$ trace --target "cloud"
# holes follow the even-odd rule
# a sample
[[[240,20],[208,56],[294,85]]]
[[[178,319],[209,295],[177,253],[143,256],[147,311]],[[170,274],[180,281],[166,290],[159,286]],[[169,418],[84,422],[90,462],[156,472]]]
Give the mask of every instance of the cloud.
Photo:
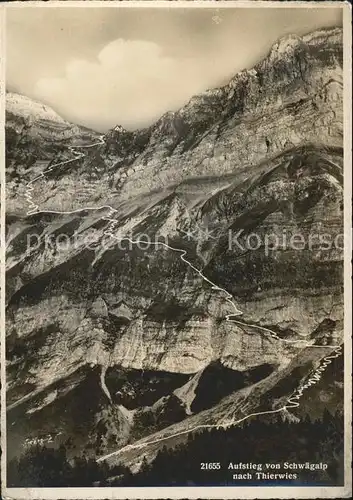
[[[165,54],[159,45],[151,41],[118,39],[109,43],[98,53],[95,61],[80,59],[71,60],[66,66],[65,76],[58,78],[40,78],[35,85],[35,96],[58,110],[67,119],[104,131],[118,124],[130,129],[146,126],[160,117],[165,111],[177,109],[181,106],[193,95],[205,89],[205,85],[213,83],[214,75],[212,61],[198,58],[173,58]]]

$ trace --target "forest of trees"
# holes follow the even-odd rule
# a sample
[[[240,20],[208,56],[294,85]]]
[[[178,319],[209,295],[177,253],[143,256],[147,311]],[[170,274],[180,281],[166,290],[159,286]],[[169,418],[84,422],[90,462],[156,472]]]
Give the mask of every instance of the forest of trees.
[[[65,446],[56,449],[38,445],[28,449],[20,459],[13,459],[8,463],[7,472],[7,487],[76,487],[109,486],[106,480],[114,476],[116,483],[120,477],[128,480],[131,474],[128,468],[120,466],[110,467],[105,463],[97,463],[94,459],[85,457],[77,457],[72,460],[67,459]]]
[[[144,459],[140,471],[133,475],[129,469],[121,465],[110,467],[104,462],[98,463],[94,460],[83,457],[67,460],[65,448],[53,449],[38,446],[30,449],[19,459],[12,460],[8,465],[8,487],[60,487],[71,486],[75,487],[94,486],[159,486],[246,485],[260,484],[255,482],[246,483],[242,480],[232,480],[233,471],[228,471],[228,462],[277,463],[289,462],[306,463],[328,463],[327,471],[301,471],[299,480],[277,482],[277,484],[343,485],[344,430],[343,417],[339,411],[333,416],[326,410],[320,420],[311,421],[308,416],[299,422],[283,421],[281,417],[268,421],[258,418],[247,421],[241,426],[235,426],[225,430],[214,429],[197,434],[190,434],[187,442],[172,449],[163,448],[150,465]],[[201,470],[200,464],[204,462],[220,462],[222,466],[221,470]]]

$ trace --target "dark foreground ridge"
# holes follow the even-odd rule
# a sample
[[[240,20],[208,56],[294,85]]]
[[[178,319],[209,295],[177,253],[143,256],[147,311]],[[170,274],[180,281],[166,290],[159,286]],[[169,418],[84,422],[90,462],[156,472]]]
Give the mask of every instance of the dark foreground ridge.
[[[344,438],[343,415],[338,411],[333,415],[325,411],[321,418],[312,421],[308,415],[299,422],[293,422],[277,417],[270,420],[254,419],[240,426],[226,430],[213,430],[190,436],[187,443],[171,448],[163,448],[151,465],[144,461],[139,472],[134,474],[126,467],[122,465],[108,466],[105,462],[97,464],[95,460],[84,457],[77,457],[68,461],[64,445],[56,450],[38,446],[28,451],[21,459],[10,461],[8,469],[8,487],[82,487],[99,486],[103,487],[124,486],[255,486],[286,485],[335,486],[344,484],[343,469],[343,450]],[[261,470],[264,475],[271,473],[296,475],[296,479],[257,479],[256,470]],[[327,464],[326,470],[308,468],[301,470],[290,468],[284,469],[284,463],[291,464]],[[229,464],[261,464],[262,468],[242,469],[229,469]],[[220,463],[221,470],[208,470],[201,467],[205,463]],[[233,474],[248,473],[250,469],[252,479],[233,479]],[[281,469],[266,468],[266,464],[281,464]]]

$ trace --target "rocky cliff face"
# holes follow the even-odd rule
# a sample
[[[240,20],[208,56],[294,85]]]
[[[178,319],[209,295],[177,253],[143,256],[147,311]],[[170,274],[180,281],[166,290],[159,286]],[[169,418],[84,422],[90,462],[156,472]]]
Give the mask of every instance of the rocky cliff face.
[[[9,213],[20,212],[20,207],[26,210],[21,201],[25,195],[25,184],[41,175],[43,171],[48,170],[52,164],[72,158],[70,146],[75,146],[89,144],[98,139],[99,134],[88,129],[70,123],[63,119],[53,110],[47,106],[24,96],[12,93],[6,93],[6,170],[7,192],[7,204]],[[65,167],[56,169],[55,177],[60,179],[60,172],[65,171]],[[43,185],[41,185],[39,190],[43,195]]]
[[[342,127],[342,31],[334,29],[278,41],[266,58],[252,69],[236,75],[226,86],[195,97],[177,113],[168,113],[147,130],[130,132],[118,127],[106,134],[102,143],[84,150],[84,157],[77,159],[67,146],[97,143],[98,135],[67,124],[46,111],[45,116],[51,125],[44,136],[41,127],[43,116],[29,114],[29,129],[22,126],[24,112],[14,111],[11,96],[7,124],[8,187],[7,322],[9,433],[20,449],[39,439],[65,442],[76,453],[85,449],[97,456],[153,433],[165,439],[194,426],[216,423],[258,408],[272,408],[292,391],[285,384],[275,399],[270,394],[288,376],[296,386],[342,338]],[[34,184],[30,194],[42,212],[28,216],[28,183],[34,170],[44,175]],[[30,144],[32,164],[26,163],[22,140]],[[138,450],[123,457],[134,464],[142,452]],[[55,164],[71,157],[65,168],[55,169]],[[24,175],[13,179],[13,168],[22,169]],[[82,428],[73,438],[73,429],[79,421]],[[328,346],[320,350],[310,345]]]

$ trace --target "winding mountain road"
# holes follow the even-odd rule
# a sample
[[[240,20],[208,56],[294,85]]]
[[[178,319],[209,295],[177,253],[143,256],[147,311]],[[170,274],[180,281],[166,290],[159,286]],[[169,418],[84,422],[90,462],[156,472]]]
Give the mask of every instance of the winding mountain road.
[[[330,353],[322,358],[319,367],[313,370],[306,382],[298,387],[288,399],[286,404],[277,409],[260,412],[250,413],[240,419],[230,418],[214,424],[197,425],[186,430],[154,440],[128,445],[116,451],[100,457],[96,460],[99,462],[133,449],[141,449],[165,440],[203,428],[225,428],[239,424],[249,418],[262,415],[278,413],[290,409],[299,407],[299,402],[305,390],[319,382],[325,370],[333,360],[341,355],[341,345],[333,345],[325,346],[307,343],[305,339],[294,340],[281,338],[273,330],[254,324],[242,322],[236,319],[243,314],[236,304],[232,295],[225,289],[217,285],[208,278],[186,258],[187,251],[161,242],[150,242],[157,247],[160,246],[179,254],[181,260],[195,272],[214,290],[225,294],[226,301],[232,306],[234,312],[225,316],[226,321],[236,324],[256,329],[278,341],[295,345],[299,348],[311,347],[321,349],[333,349]],[[109,209],[109,213],[101,219],[108,222],[108,227],[103,233],[119,242],[126,241],[132,244],[140,244],[141,240],[135,240],[128,237],[119,238],[112,233],[118,222],[114,217],[119,212],[109,205],[86,207],[71,211],[62,211],[40,210],[38,205],[33,199],[33,184],[44,178],[47,173],[62,165],[71,163],[86,156],[84,150],[105,144],[105,135],[101,135],[97,142],[84,146],[70,146],[69,149],[75,157],[53,165],[34,179],[27,183],[25,197],[29,205],[27,216],[40,213],[71,214],[89,210]],[[110,400],[110,394],[106,392],[104,380],[104,370],[102,367],[102,388]]]

